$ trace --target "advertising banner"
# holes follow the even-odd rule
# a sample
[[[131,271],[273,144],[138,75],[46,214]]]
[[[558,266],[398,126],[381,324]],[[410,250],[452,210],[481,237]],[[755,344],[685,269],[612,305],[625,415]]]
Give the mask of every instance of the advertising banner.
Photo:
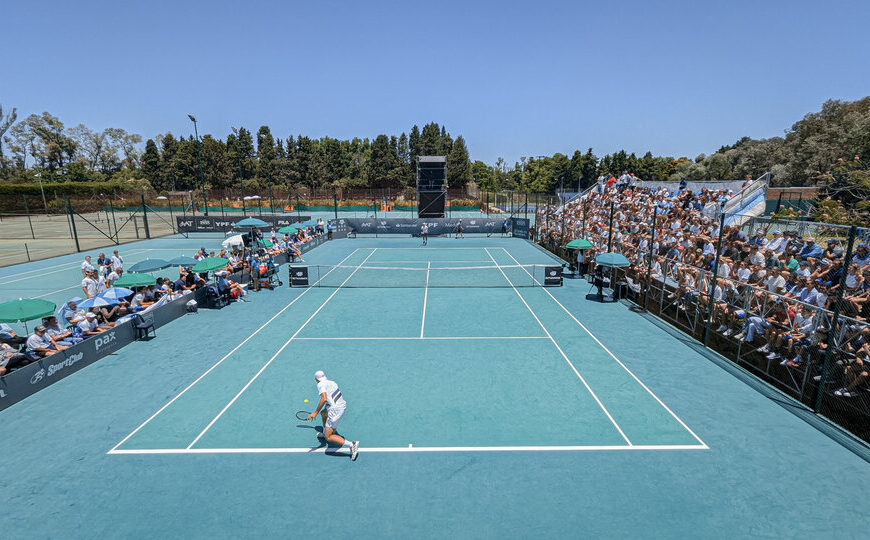
[[[244,216],[176,216],[177,227],[179,232],[221,232],[226,233],[232,228],[234,224],[242,220]],[[263,220],[270,225],[263,231],[268,233],[269,227],[279,228],[310,220],[311,216],[303,215],[299,216],[295,215],[264,215],[262,216],[250,216]]]
[[[415,236],[419,236],[421,227],[424,222],[428,225],[430,235],[440,235],[456,233],[460,224],[464,234],[500,234],[503,221],[503,218],[472,217],[474,218],[347,218],[338,221],[344,221],[350,234],[401,234]]]

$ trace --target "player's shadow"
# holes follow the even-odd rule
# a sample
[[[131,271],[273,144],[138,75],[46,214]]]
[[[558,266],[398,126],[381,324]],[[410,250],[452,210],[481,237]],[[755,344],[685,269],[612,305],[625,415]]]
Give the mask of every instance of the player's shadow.
[[[325,448],[325,454],[330,457],[335,457],[348,458],[347,453],[336,453],[341,447],[333,443],[327,442],[323,436],[323,426],[315,426],[303,424],[297,424],[297,428],[310,429],[314,431],[318,445],[311,448],[314,450]],[[342,435],[336,431],[336,435]]]

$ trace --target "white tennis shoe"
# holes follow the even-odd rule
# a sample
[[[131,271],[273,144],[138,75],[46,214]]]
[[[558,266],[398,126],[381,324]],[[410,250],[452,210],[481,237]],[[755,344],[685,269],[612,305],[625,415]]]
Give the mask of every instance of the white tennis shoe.
[[[350,456],[352,461],[356,460],[358,456],[358,451],[359,441],[353,441],[351,447],[351,454]]]

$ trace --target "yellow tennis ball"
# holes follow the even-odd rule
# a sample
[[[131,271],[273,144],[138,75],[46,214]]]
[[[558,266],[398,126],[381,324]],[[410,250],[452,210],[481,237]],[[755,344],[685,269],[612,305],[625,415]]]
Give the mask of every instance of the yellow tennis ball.
[[[305,398],[304,403],[308,403],[308,399],[306,399]]]

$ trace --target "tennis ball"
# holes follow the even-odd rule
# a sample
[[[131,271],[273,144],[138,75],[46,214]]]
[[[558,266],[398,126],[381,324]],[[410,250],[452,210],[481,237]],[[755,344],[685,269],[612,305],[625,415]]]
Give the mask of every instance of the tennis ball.
[[[308,403],[308,399],[304,399],[304,403]]]

